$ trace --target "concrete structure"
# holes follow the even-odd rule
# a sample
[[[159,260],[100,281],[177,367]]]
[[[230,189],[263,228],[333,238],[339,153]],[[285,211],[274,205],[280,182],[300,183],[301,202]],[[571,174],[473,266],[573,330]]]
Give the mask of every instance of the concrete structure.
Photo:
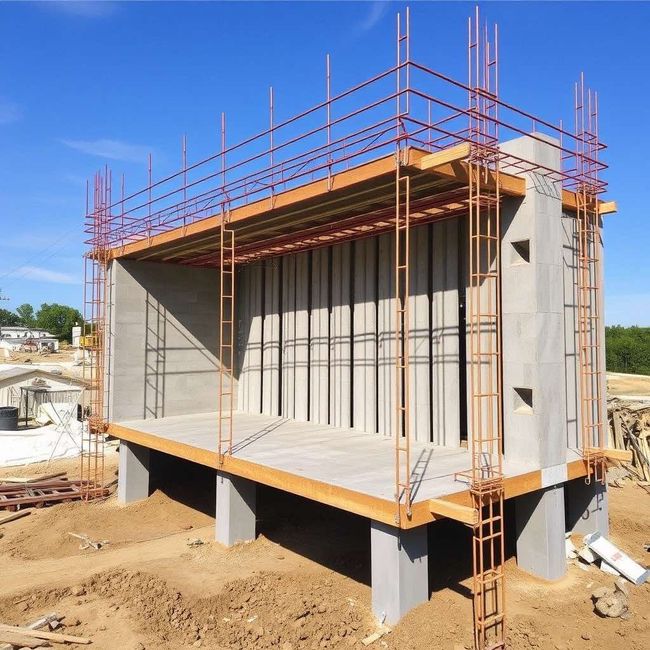
[[[97,200],[92,214],[96,265],[107,259],[106,409],[109,432],[127,444],[121,457],[120,496],[123,502],[147,496],[147,448],[213,468],[216,482],[216,541],[228,545],[254,538],[259,483],[368,518],[374,613],[391,624],[428,597],[428,526],[447,516],[473,526],[474,550],[484,542],[503,549],[503,531],[483,542],[487,525],[503,530],[502,498],[515,500],[517,558],[522,568],[552,581],[565,575],[565,530],[607,529],[606,488],[583,482],[592,469],[592,445],[603,459],[604,441],[584,442],[590,419],[580,420],[587,402],[593,412],[605,404],[584,392],[584,376],[603,388],[602,367],[579,358],[587,347],[602,361],[602,348],[584,344],[585,321],[592,336],[603,334],[599,307],[577,309],[585,299],[585,275],[579,265],[596,266],[601,241],[586,253],[575,233],[611,209],[598,199],[597,164],[585,160],[585,132],[573,136],[542,121],[543,133],[522,134],[522,113],[502,105],[498,132],[509,136],[494,146],[491,133],[476,132],[495,122],[495,101],[476,101],[467,115],[421,93],[402,105],[401,72],[397,68],[398,108],[375,126],[355,130],[382,101],[352,111],[347,103],[333,143],[329,99],[322,134],[308,121],[304,143],[284,123],[277,127],[296,150],[288,154],[271,126],[271,169],[266,169],[268,132],[262,134],[254,153],[221,154],[220,187],[210,185],[214,169],[188,184],[186,170],[110,207]],[[493,558],[477,584],[503,584],[502,560]],[[477,626],[502,626],[492,647],[503,647],[503,616],[482,613]],[[231,347],[234,352],[233,392],[219,388]],[[587,207],[575,188],[587,183],[593,200]],[[567,151],[574,151],[579,175],[567,171]],[[191,167],[192,178],[212,162],[212,158]],[[327,136],[327,144],[306,142],[313,134]],[[234,300],[234,337],[230,337],[230,306]],[[234,273],[235,291],[221,291]],[[226,397],[225,408],[218,414],[219,397]]]
[[[244,266],[238,270],[236,400],[233,458],[242,463],[217,472],[217,540],[227,545],[255,537],[255,480],[371,517],[373,609],[390,623],[427,598],[426,524],[436,518],[426,507],[427,499],[445,497],[466,504],[467,494],[453,476],[471,465],[461,420],[466,417],[467,387],[461,382],[462,350],[466,345],[460,300],[465,293],[467,233],[461,217],[413,228],[411,242],[411,324],[408,335],[411,380],[410,411],[414,457],[414,522],[421,526],[401,531],[393,522],[392,446],[387,439],[394,425],[394,372],[393,299],[394,234],[389,233]],[[606,489],[585,484],[578,445],[566,443],[575,424],[576,390],[564,380],[575,371],[575,341],[565,329],[566,307],[563,285],[572,282],[564,261],[568,245],[558,184],[532,173],[526,174],[524,196],[504,198],[502,247],[503,333],[503,400],[506,491],[515,494],[517,557],[521,567],[542,578],[557,579],[565,575],[564,530],[606,529]],[[121,457],[120,496],[123,501],[146,497],[146,453],[129,449],[133,442],[219,468],[214,446],[218,368],[218,273],[213,270],[116,257],[110,268],[110,397],[108,413],[112,433],[130,443]],[[503,150],[558,168],[560,155],[553,145],[525,137],[502,145]],[[565,499],[573,524],[565,522]],[[571,419],[567,404],[574,401]]]

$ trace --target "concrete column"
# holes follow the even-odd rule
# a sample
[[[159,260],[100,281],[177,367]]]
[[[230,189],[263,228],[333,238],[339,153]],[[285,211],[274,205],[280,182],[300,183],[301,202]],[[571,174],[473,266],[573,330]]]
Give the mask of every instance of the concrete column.
[[[595,532],[600,532],[603,536],[607,536],[609,532],[607,486],[593,479],[588,485],[582,477],[565,483],[566,518],[566,529],[584,535]]]
[[[429,597],[428,578],[428,546],[426,525],[407,530],[402,530],[386,524],[371,520],[371,566],[372,610],[378,620],[390,625],[397,623],[409,610],[427,601]]]
[[[256,508],[256,483],[221,471],[216,471],[216,509],[215,540],[226,546],[231,546],[239,542],[255,540]]]
[[[532,574],[548,580],[558,580],[566,574],[564,488],[560,485],[529,493],[516,498],[515,503],[517,545],[517,562],[519,567]]]
[[[118,485],[118,502],[122,505],[145,499],[149,496],[150,482],[150,449],[130,442],[120,441],[119,454]]]
[[[507,459],[527,462],[542,468],[556,468],[559,473],[566,462],[567,421],[566,417],[564,303],[563,288],[563,242],[561,184],[534,172],[524,174],[526,182],[526,196],[522,199],[508,199],[503,206],[502,278],[503,376],[504,449]],[[550,169],[560,169],[560,152],[554,145],[555,141],[541,134],[534,134],[535,138],[527,136],[504,143],[502,149],[513,156],[538,163]],[[518,173],[505,165],[504,171]]]

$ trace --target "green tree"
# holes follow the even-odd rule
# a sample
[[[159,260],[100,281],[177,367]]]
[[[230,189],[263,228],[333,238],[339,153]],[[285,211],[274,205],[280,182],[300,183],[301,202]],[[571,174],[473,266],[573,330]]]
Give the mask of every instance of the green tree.
[[[36,323],[37,327],[47,330],[58,338],[70,342],[72,338],[72,329],[75,324],[81,325],[82,321],[82,315],[77,309],[67,306],[55,303],[51,304],[43,303],[36,315]]]
[[[19,316],[15,313],[5,309],[0,309],[0,326],[18,326],[21,324],[21,320]]]
[[[34,327],[36,323],[35,312],[33,306],[29,304],[23,304],[16,308],[16,312],[20,318],[22,324],[26,327]]]
[[[611,326],[606,328],[606,362],[607,370],[635,374],[650,374],[650,327],[636,327]]]

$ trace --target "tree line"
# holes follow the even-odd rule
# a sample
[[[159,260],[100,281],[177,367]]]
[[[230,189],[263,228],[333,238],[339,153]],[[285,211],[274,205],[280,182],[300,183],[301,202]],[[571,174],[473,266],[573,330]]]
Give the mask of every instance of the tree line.
[[[617,325],[606,327],[606,366],[608,371],[650,375],[650,327],[640,327],[636,326],[626,327]]]
[[[72,328],[76,325],[82,325],[82,314],[76,309],[72,307],[55,303],[43,303],[37,311],[29,304],[22,304],[13,311],[0,308],[0,327],[19,326],[46,330],[60,340],[71,342],[72,338]]]

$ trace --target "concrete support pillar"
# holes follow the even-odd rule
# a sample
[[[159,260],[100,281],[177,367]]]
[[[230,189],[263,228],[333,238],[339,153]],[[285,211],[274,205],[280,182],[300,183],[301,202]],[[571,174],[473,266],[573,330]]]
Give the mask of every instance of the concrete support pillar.
[[[568,482],[565,485],[566,519],[566,529],[584,535],[595,532],[600,532],[603,536],[607,536],[609,532],[607,486],[593,479],[588,485],[582,477]]]
[[[239,542],[255,540],[256,508],[256,483],[221,471],[216,471],[216,511],[215,540],[226,546],[231,546]]]
[[[536,576],[549,580],[558,580],[566,574],[564,488],[560,485],[529,493],[515,499],[517,546],[517,562],[520,568]]]
[[[409,610],[427,601],[429,597],[428,580],[428,555],[427,526],[422,526],[408,530],[401,530],[395,527],[375,521],[371,521],[371,563],[372,609],[377,619],[390,625],[397,623]]]
[[[145,499],[149,496],[150,482],[150,449],[130,442],[121,441],[119,449],[118,494],[118,502],[123,505],[136,501]]]

